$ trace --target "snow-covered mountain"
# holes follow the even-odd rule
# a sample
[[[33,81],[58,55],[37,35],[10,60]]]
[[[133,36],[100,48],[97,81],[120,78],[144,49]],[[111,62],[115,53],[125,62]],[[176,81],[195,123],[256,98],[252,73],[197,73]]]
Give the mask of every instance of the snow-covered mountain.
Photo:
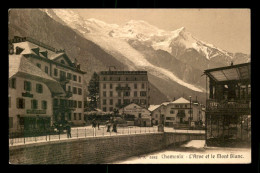
[[[113,24],[109,24],[96,19],[84,19],[78,14],[75,11],[67,9],[46,9],[42,11],[47,13],[50,17],[59,22],[70,27],[85,38],[92,41],[98,45],[108,53],[127,66],[129,70],[146,70],[151,74],[161,79],[174,82],[193,91],[200,92],[204,92],[205,82],[197,82],[205,69],[215,67],[229,65],[231,61],[244,62],[250,61],[249,56],[244,54],[237,54],[231,53],[216,47],[212,44],[206,43],[196,38],[183,27],[173,31],[166,31],[158,28],[142,20],[132,20],[121,25]],[[168,62],[159,62],[163,65],[156,64],[158,58],[159,58]],[[168,57],[167,61],[165,57]],[[158,56],[153,56],[155,54]]]

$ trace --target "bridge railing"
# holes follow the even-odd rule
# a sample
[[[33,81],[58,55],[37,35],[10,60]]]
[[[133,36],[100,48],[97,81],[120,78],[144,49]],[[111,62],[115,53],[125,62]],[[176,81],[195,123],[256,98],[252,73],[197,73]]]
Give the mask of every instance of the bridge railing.
[[[86,127],[71,128],[71,132],[70,134],[65,130],[61,132],[51,133],[46,132],[46,134],[38,134],[36,133],[26,137],[25,136],[19,137],[13,133],[9,133],[9,144],[10,146],[15,145],[21,145],[31,143],[35,143],[47,141],[64,140],[72,138],[89,138],[106,136],[127,135],[141,134],[152,133],[158,133],[158,126],[148,127],[129,126],[125,127],[117,127],[115,132],[112,127],[109,129],[105,126],[101,126],[98,128],[97,126],[96,128]]]

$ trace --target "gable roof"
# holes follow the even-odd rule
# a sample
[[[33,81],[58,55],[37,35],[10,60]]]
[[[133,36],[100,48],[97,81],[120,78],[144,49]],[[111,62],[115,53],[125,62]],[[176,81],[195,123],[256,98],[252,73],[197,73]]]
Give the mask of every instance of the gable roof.
[[[148,109],[149,111],[153,111],[160,107],[162,105],[150,105]]]
[[[179,103],[177,104],[184,103],[189,103],[191,102],[182,97],[180,97],[180,98],[170,103]]]
[[[52,93],[54,93],[65,94],[65,93],[59,82],[58,82],[54,79],[48,75],[39,68],[32,63],[22,55],[9,55],[9,78],[16,76],[30,79],[45,83],[48,87]]]

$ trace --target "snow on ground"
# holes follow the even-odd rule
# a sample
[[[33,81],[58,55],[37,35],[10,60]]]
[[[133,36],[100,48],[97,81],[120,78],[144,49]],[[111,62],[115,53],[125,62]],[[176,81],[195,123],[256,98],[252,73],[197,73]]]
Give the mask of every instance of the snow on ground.
[[[171,148],[164,150],[143,155],[132,157],[125,160],[115,162],[112,164],[215,164],[228,164],[247,163],[251,163],[251,148],[233,148],[213,147],[209,147],[203,148],[205,141],[203,140],[193,140],[186,144],[185,144],[178,148]]]

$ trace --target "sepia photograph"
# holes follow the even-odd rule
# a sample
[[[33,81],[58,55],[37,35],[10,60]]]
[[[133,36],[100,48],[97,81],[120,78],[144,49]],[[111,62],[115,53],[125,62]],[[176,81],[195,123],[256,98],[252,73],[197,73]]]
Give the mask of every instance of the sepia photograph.
[[[88,8],[48,8],[44,9],[12,8],[7,11],[8,15],[8,111],[9,165],[59,164],[224,164],[252,164],[251,135],[251,12],[248,8],[240,9],[229,8],[217,9],[179,9],[175,8],[157,9],[106,8],[102,9]]]

